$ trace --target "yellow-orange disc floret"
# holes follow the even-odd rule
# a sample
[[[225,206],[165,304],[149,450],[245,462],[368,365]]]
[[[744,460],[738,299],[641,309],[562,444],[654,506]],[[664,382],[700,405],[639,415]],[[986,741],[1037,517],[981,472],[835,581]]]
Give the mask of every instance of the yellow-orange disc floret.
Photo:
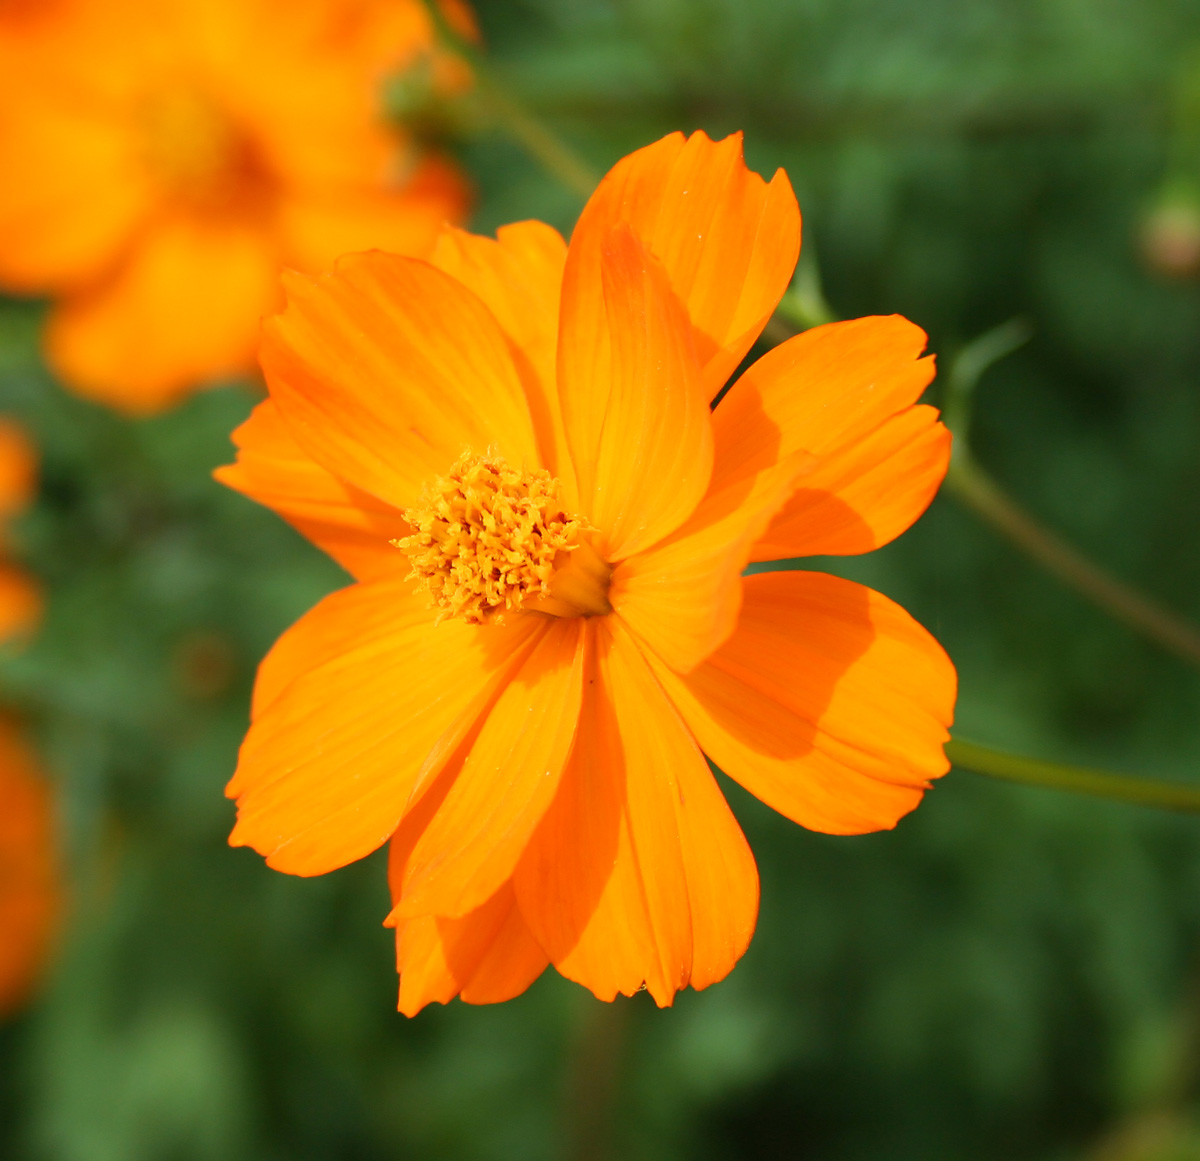
[[[439,611],[438,620],[457,615],[472,624],[481,624],[493,616],[520,609],[536,598],[548,594],[555,571],[565,563],[565,555],[578,548],[586,523],[567,514],[561,503],[561,484],[543,469],[519,472],[495,454],[478,455],[466,450],[447,475],[426,486],[419,504],[403,513],[415,532],[393,543],[410,557],[414,577]]]

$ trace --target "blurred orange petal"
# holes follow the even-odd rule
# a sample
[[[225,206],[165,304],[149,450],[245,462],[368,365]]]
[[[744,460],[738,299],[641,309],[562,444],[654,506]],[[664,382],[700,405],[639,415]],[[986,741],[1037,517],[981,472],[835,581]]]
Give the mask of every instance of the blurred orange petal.
[[[36,294],[76,289],[105,274],[133,240],[153,201],[153,192],[140,170],[135,137],[130,127],[61,97],[48,96],[44,99],[0,101],[0,171],[11,176],[0,183],[0,284],[11,291]]]
[[[43,968],[60,909],[60,898],[54,830],[49,788],[31,751],[10,722],[0,719],[0,866],[0,1017],[8,1014],[29,997]]]
[[[34,498],[37,482],[37,454],[33,444],[21,426],[12,420],[0,416],[0,554],[7,545],[9,537],[7,523],[27,508]],[[41,587],[32,577],[0,555],[0,643],[28,634],[40,621],[43,605]]]
[[[25,572],[8,564],[0,563],[0,643],[28,634],[40,621],[44,602],[39,584]]]
[[[9,519],[27,507],[32,500],[36,488],[37,454],[33,444],[20,424],[0,416],[0,521]]]
[[[439,51],[422,0],[342,4],[329,0],[287,6],[279,0],[222,0],[166,5],[149,0],[72,0],[34,19],[0,21],[0,169],[21,176],[0,188],[0,288],[59,296],[46,343],[56,372],[81,394],[134,413],[158,410],[211,381],[251,372],[258,320],[275,298],[275,279],[284,264],[319,270],[347,249],[381,248],[427,254],[445,220],[461,220],[469,200],[465,179],[448,160],[433,159],[385,116],[382,99],[386,69],[432,58],[431,97],[462,88],[470,79],[464,63]]]
[[[369,249],[427,257],[443,225],[465,217],[470,200],[469,188],[458,170],[441,161],[426,159],[409,179],[395,188],[305,189],[286,199],[278,211],[285,263],[303,270],[326,270],[342,255]]]
[[[239,226],[215,226],[180,217],[151,227],[113,278],[59,304],[51,314],[45,342],[52,367],[84,396],[136,415],[155,411],[180,397],[198,381],[212,381],[240,374],[251,361],[261,318],[277,300],[275,254],[255,231]]]

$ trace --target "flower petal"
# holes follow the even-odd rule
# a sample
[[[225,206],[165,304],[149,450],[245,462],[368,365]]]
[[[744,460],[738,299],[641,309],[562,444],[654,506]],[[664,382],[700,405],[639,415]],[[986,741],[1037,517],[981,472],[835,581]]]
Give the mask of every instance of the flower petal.
[[[330,268],[339,256],[372,248],[395,254],[428,257],[445,223],[459,221],[465,216],[470,198],[464,178],[457,169],[436,159],[426,159],[405,183],[390,189],[384,185],[355,187],[302,185],[288,196],[280,208],[280,229],[287,261],[302,270],[314,272]]]
[[[436,47],[435,29],[428,10],[421,4],[373,0],[352,4],[331,4],[326,0],[304,0],[299,4],[288,5],[291,20],[304,20],[304,30],[319,44],[353,52],[373,69],[384,74],[411,64],[415,56]],[[455,28],[466,36],[456,21]]]
[[[809,829],[836,834],[855,834],[889,828],[918,804],[930,781],[949,769],[943,751],[953,713],[956,688],[955,669],[937,642],[898,605],[864,586],[820,573],[783,572],[746,577],[744,603],[737,631],[704,665],[682,679],[651,658],[654,671],[706,754],[728,774],[769,805]]]
[[[715,451],[714,488],[727,480],[742,479],[800,448],[813,454],[821,461],[812,476],[780,512],[751,556],[755,560],[866,550],[887,542],[908,527],[924,510],[941,480],[948,460],[949,437],[930,407],[912,408],[934,374],[933,358],[920,358],[927,342],[923,330],[898,315],[865,318],[813,328],[773,349],[744,373],[714,412]]]
[[[763,561],[802,556],[865,553],[886,544],[909,528],[930,504],[948,469],[952,438],[933,407],[918,405],[899,412],[870,434],[822,460],[777,515],[751,552],[751,560]]]
[[[538,221],[525,221],[499,228],[495,240],[454,228],[442,231],[431,261],[478,295],[496,318],[509,341],[510,350],[527,395],[544,465],[564,486],[564,501],[573,511],[577,504],[577,494],[555,380],[561,286],[567,246],[556,230]]]
[[[278,638],[259,664],[252,695],[251,720],[256,721],[293,682],[363,645],[381,640],[400,625],[410,625],[418,631],[422,613],[431,622],[435,617],[405,579],[393,576],[385,583],[351,585],[326,597],[294,623]],[[235,775],[227,787],[230,796],[240,794],[243,788],[240,775]]]
[[[9,519],[27,508],[32,501],[37,489],[37,451],[22,425],[0,416],[0,522]]]
[[[574,285],[575,295],[565,295],[559,361],[560,383],[569,384],[563,395],[564,417],[580,490],[580,511],[600,531],[596,549],[609,561],[618,560],[667,536],[690,516],[706,490],[712,469],[711,413],[699,386],[699,370],[684,310],[667,283],[665,272],[626,225],[616,227],[605,240],[595,286]],[[574,407],[586,392],[598,403]],[[604,351],[598,362],[591,355]]]
[[[531,935],[516,906],[511,885],[506,883],[491,900],[462,918],[424,916],[397,923],[397,968],[400,975],[398,1010],[411,1017],[431,1002],[449,1003],[456,995],[471,1004],[500,1003],[521,994],[543,973],[550,960]]]
[[[554,795],[576,731],[581,699],[586,635],[584,619],[549,619],[537,643],[487,713],[439,810],[417,842],[406,872],[400,903],[394,913],[399,919],[424,915],[463,916],[482,904],[511,876],[523,850]]]
[[[625,756],[627,809],[633,849],[645,888],[648,908],[657,933],[676,928],[675,915],[685,906],[690,916],[690,954],[683,980],[699,990],[724,977],[747,948],[756,923],[759,892],[754,856],[698,748],[654,677],[639,647],[618,620],[612,619],[612,646],[600,655],[601,670],[611,696]],[[659,945],[665,953],[675,942],[670,938]],[[664,954],[664,974],[673,965]]]
[[[51,313],[46,338],[48,356],[56,371],[82,394],[134,414],[156,411],[174,402],[193,385],[249,372],[260,319],[276,299],[277,259],[269,243],[254,230],[234,225],[205,223],[181,217],[164,221],[144,234],[113,276],[86,293],[63,301]]]
[[[813,466],[813,459],[800,451],[746,479],[740,480],[707,497],[687,524],[670,539],[620,564],[613,573],[609,595],[612,607],[628,626],[671,667],[682,673],[693,669],[734,631],[741,602],[741,575],[755,541]]]
[[[583,211],[572,240],[572,265],[579,268],[567,278],[590,277],[586,268],[595,262],[586,252],[614,226],[626,222],[666,270],[671,287],[684,304],[691,320],[707,399],[715,396],[761,332],[791,279],[800,247],[800,212],[786,174],[780,169],[769,184],[744,166],[740,132],[715,143],[700,131],[688,137],[675,133],[622,159],[605,177]]]
[[[9,176],[0,185],[0,281],[7,289],[30,293],[76,288],[100,275],[117,257],[151,207],[151,190],[139,161],[135,129],[123,117],[107,115],[77,101],[62,100],[37,81],[23,76],[0,101],[0,171]],[[0,61],[0,72],[16,81],[11,60]]]
[[[546,627],[541,618],[513,617],[506,625],[472,626],[454,619],[436,625],[424,598],[406,580],[390,579],[351,586],[325,599],[284,634],[260,667],[255,719],[240,751],[238,769],[226,792],[238,800],[238,819],[230,844],[253,846],[276,869],[302,875],[317,875],[365,856],[386,841],[397,827],[428,764],[439,762],[471,727],[498,686]]]
[[[298,442],[319,463],[349,483],[402,510],[419,500],[423,483],[448,471],[466,447],[481,453],[493,447],[515,467],[538,465],[539,459],[525,395],[498,323],[480,300],[454,279],[420,260],[371,252],[342,257],[333,272],[316,278],[290,273],[284,276],[288,308],[265,322],[260,354],[271,391]]]
[[[625,796],[625,754],[610,695],[600,675],[597,646],[589,644],[584,697],[576,739],[556,795],[524,852],[513,879],[519,906],[538,941],[562,974],[588,987],[599,998],[609,1002],[619,993],[631,996],[645,986],[662,1003],[668,1002],[678,985],[679,971],[667,981],[647,907],[642,878],[632,851]],[[687,925],[674,942],[683,947],[691,938]],[[598,622],[592,622],[593,643]]]
[[[356,579],[367,580],[409,570],[409,561],[390,541],[409,535],[410,528],[397,510],[337,478],[314,461],[294,439],[276,404],[268,399],[257,406],[247,420],[231,436],[238,449],[237,462],[214,470],[214,478],[274,510],[350,572]]]
[[[478,1004],[501,1002],[524,992],[548,966],[549,960],[525,924],[518,909],[511,883],[504,883],[492,898],[464,917],[451,919],[426,916],[396,922],[397,967],[400,977],[398,1010],[412,1017],[430,1002],[448,1003],[459,994],[465,1002]],[[419,830],[406,820],[392,840],[389,852],[389,880],[397,901],[404,870]]]
[[[0,878],[0,1013],[6,1014],[26,998],[42,966],[60,908],[60,896],[55,854],[55,840],[49,784],[39,769],[34,755],[10,722],[0,718],[0,799],[5,807],[0,812],[0,859],[5,873]]]
[[[643,981],[660,1006],[670,1005],[675,992],[689,983],[700,989],[726,976],[748,945],[757,916],[758,880],[753,857],[699,750],[648,668],[637,645],[617,621],[598,631],[598,681],[590,689],[582,735],[568,775],[513,880],[522,912],[559,971],[609,1000],[619,991],[630,995]]]
[[[8,564],[0,562],[0,644],[30,632],[40,620],[43,608],[43,598],[39,584],[25,572]]]

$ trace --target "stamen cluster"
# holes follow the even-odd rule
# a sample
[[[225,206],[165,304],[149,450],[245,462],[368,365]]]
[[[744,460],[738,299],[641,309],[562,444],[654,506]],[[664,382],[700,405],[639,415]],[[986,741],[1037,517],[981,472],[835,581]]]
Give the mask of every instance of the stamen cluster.
[[[560,482],[544,470],[518,471],[497,454],[478,455],[466,450],[446,477],[439,477],[425,487],[420,504],[403,512],[414,533],[393,543],[410,557],[411,574],[431,596],[431,606],[439,609],[438,621],[456,615],[475,625],[523,607],[527,601],[549,592],[549,582],[562,562],[558,554],[575,550],[587,525],[563,510]]]

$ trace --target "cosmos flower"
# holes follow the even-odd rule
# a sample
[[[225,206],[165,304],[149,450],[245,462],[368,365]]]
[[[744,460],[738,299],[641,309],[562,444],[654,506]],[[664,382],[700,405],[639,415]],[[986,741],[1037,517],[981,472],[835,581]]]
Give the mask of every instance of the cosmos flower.
[[[436,85],[463,85],[463,66],[435,50],[432,26],[421,0],[59,0],[40,5],[10,1],[0,12],[0,220],[0,289],[54,299],[44,340],[52,368],[77,392],[136,414],[164,407],[199,385],[251,371],[260,317],[276,307],[280,266],[319,270],[345,251],[376,245],[398,253],[426,253],[443,222],[461,218],[467,201],[464,181],[455,169],[385,123],[382,98],[388,72],[432,58]]]
[[[239,804],[232,844],[251,846],[282,872],[315,876],[365,856],[388,840],[402,1011],[436,1000],[498,1001],[521,992],[549,963],[605,1000],[645,987],[659,1004],[723,978],[747,948],[760,899],[756,862],[705,758],[777,810],[812,830],[849,835],[893,826],[948,767],[942,752],[955,696],[955,670],[935,640],[890,599],[852,582],[810,571],[743,572],[751,562],[872,550],[905,530],[927,506],[946,470],[950,439],[932,408],[915,404],[935,372],[920,329],[896,315],[814,328],[765,354],[710,408],[759,335],[790,280],[801,241],[798,205],[782,170],[769,184],[743,166],[740,136],[714,143],[700,133],[671,136],[620,161],[588,201],[569,245],[537,221],[504,227],[495,240],[447,229],[428,263],[376,252],[346,256],[325,276],[286,275],[287,308],[265,324],[261,358],[271,395],[235,434],[239,457],[217,477],[280,513],[357,577],[286,631],[259,668],[249,732],[228,792]]]

